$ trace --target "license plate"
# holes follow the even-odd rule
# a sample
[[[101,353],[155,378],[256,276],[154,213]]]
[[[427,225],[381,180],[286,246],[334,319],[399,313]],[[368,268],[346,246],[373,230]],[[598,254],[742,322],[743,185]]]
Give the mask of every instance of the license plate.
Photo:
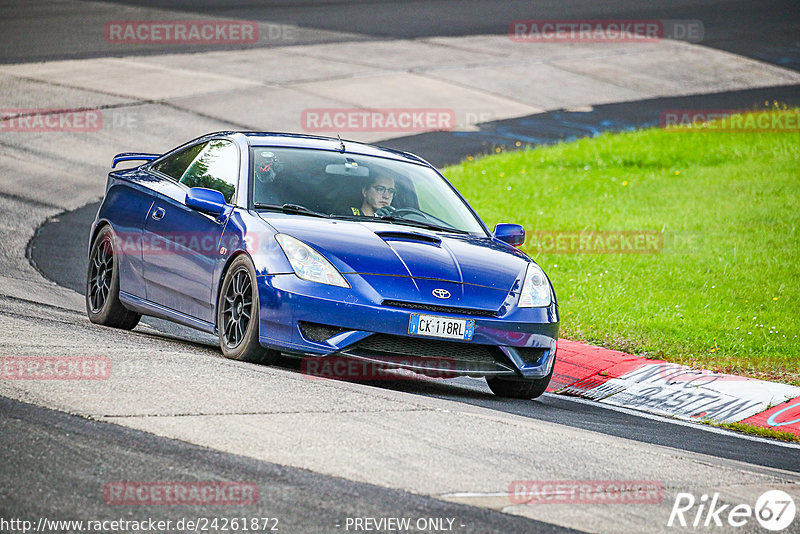
[[[474,325],[475,321],[472,319],[457,319],[425,315],[417,314],[412,314],[410,318],[408,332],[414,335],[452,339],[467,340],[471,340],[474,332]]]

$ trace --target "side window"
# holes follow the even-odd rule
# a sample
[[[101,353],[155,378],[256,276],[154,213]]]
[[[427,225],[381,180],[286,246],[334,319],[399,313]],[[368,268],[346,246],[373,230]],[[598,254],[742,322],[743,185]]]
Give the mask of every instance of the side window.
[[[220,191],[224,195],[226,202],[230,203],[234,194],[239,172],[239,163],[238,150],[232,142],[225,140],[214,140],[207,143],[201,152],[194,159],[182,175],[179,181],[188,187],[202,187]]]
[[[180,181],[186,170],[205,146],[208,143],[201,143],[192,146],[154,165],[153,169],[170,177],[177,181]]]

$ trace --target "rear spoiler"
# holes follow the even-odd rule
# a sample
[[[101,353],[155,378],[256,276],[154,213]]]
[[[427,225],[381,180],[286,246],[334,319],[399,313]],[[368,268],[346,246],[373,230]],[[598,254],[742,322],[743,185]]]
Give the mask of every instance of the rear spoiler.
[[[112,161],[112,169],[116,167],[119,162],[139,160],[144,161],[152,161],[156,159],[161,156],[160,154],[144,153],[126,152],[115,155]]]

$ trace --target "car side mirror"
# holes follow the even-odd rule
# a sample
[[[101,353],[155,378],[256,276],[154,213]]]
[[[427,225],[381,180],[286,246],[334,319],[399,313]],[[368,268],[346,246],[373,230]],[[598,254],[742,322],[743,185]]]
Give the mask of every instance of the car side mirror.
[[[206,188],[196,187],[189,189],[186,195],[185,202],[186,206],[195,210],[215,216],[221,215],[225,210],[227,205],[223,194],[218,191]]]
[[[523,226],[516,224],[500,223],[495,226],[494,233],[494,237],[499,240],[516,247],[523,245],[525,241],[525,230]]]

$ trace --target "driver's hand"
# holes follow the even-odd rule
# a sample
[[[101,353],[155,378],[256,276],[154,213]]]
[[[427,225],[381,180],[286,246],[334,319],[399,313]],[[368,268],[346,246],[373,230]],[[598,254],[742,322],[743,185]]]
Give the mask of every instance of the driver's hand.
[[[396,209],[395,207],[388,205],[390,206],[385,206],[380,208],[375,212],[375,216],[378,217],[382,217],[391,215]]]

